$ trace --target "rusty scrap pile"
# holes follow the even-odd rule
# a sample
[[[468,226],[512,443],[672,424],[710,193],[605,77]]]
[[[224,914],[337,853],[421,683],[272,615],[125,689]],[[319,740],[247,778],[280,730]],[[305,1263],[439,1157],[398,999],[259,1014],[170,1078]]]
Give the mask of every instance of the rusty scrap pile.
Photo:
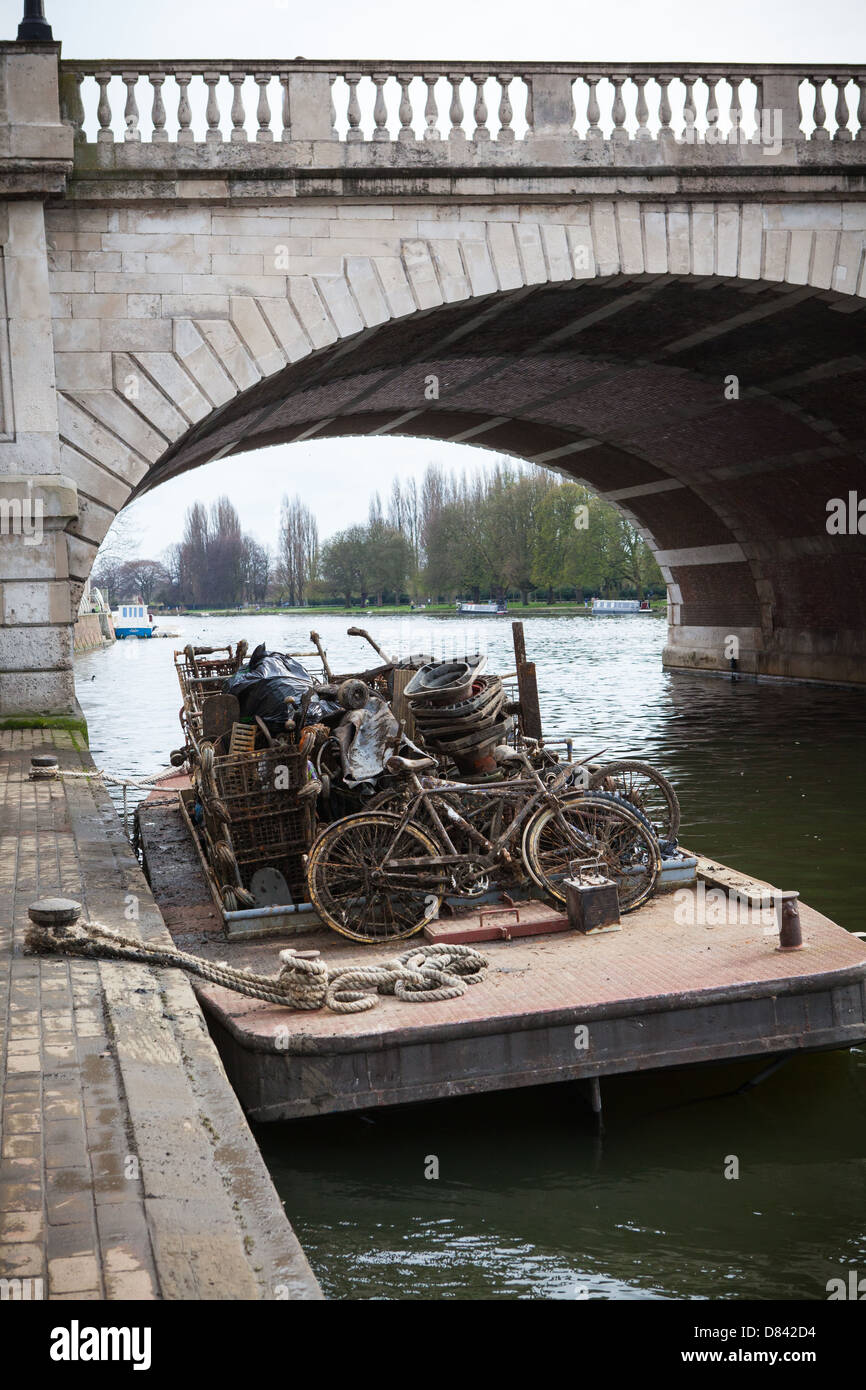
[[[508,723],[503,685],[499,676],[482,674],[486,661],[479,659],[429,664],[419,670],[405,689],[417,730],[425,746],[430,752],[452,758],[462,774],[482,773],[496,770],[492,750],[504,740]]]
[[[375,790],[388,758],[397,751],[420,752],[407,738],[391,704],[397,667],[361,629],[350,629],[350,634],[366,637],[383,659],[382,665],[358,673],[334,674],[317,633],[310,633],[317,653],[279,654],[258,647],[245,663],[247,643],[217,649],[188,646],[174,658],[184,702],[180,717],[186,743],[172,754],[172,764],[189,768],[192,790],[184,804],[224,911],[297,903],[307,900],[303,861],[319,825],[360,807]],[[319,654],[325,679],[316,680],[296,657]],[[422,659],[405,672],[408,679]]]
[[[316,631],[309,635],[315,651],[296,653],[267,652],[263,643],[247,657],[247,643],[217,649],[188,646],[174,657],[184,703],[180,716],[186,743],[172,754],[173,765],[189,767],[192,790],[183,794],[184,810],[195,834],[217,899],[226,913],[307,902],[306,855],[323,826],[364,809],[374,797],[390,795],[398,782],[388,764],[396,753],[417,759],[431,753],[444,773],[485,779],[497,770],[492,751],[508,738],[520,740],[530,732],[516,718],[522,706],[507,701],[501,676],[485,672],[486,659],[478,655],[437,663],[422,655],[393,661],[365,630],[351,627],[348,634],[365,638],[381,660],[371,669],[335,674]],[[299,658],[319,658],[323,674],[316,680]]]

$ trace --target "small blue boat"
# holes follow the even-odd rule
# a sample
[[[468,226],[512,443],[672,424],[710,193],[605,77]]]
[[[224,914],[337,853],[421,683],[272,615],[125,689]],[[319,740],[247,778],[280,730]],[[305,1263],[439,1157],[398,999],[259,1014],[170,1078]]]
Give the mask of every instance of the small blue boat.
[[[144,638],[149,638],[153,636],[155,625],[146,605],[133,603],[120,605],[112,614],[115,634],[118,639],[129,637]]]

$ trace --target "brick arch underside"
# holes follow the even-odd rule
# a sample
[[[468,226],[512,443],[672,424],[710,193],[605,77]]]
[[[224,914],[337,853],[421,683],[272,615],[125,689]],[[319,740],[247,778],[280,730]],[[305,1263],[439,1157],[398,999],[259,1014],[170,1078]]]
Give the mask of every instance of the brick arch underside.
[[[815,288],[687,276],[617,277],[519,289],[420,312],[358,333],[271,374],[212,407],[140,475],[133,497],[211,459],[273,444],[336,436],[394,434],[470,443],[540,463],[587,483],[625,511],[652,544],[668,584],[670,623],[665,659],[670,667],[725,670],[727,636],[739,637],[741,671],[762,675],[861,683],[866,679],[866,536],[827,534],[827,500],[863,490],[866,389],[862,302]],[[158,433],[146,355],[115,361],[116,389],[124,370],[146,396],[146,408],[132,401]],[[209,372],[221,363],[218,341],[202,342]],[[224,359],[221,367],[238,379],[238,366]]]

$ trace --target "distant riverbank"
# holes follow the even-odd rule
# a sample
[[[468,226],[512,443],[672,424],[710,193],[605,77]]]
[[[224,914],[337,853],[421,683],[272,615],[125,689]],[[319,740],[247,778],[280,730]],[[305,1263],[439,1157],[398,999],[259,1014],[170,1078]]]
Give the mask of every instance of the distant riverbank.
[[[207,608],[196,609],[188,608],[176,614],[172,611],[162,616],[202,616],[227,617],[320,615],[324,616],[375,617],[399,615],[415,615],[453,617],[458,616],[453,603],[414,608],[407,604],[363,607],[338,607],[331,605],[312,605],[301,607],[274,607],[268,606],[227,609]],[[493,616],[531,617],[592,616],[592,608],[581,604],[515,604],[509,606],[506,614]],[[663,616],[666,611],[666,600],[651,601],[652,613]]]

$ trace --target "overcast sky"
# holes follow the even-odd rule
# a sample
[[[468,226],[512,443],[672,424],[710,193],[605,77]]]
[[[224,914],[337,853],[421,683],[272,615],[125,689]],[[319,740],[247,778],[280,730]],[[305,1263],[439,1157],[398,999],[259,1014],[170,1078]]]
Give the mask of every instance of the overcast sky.
[[[203,57],[345,59],[404,59],[630,61],[685,61],[740,62],[860,62],[866,57],[866,0],[691,0],[619,0],[601,5],[562,0],[437,0],[433,3],[404,0],[333,0],[318,5],[282,0],[45,0],[45,11],[66,57],[156,59]],[[285,446],[207,465],[161,488],[135,506],[141,553],[157,554],[180,533],[186,508],[196,498],[208,502],[224,491],[233,498],[246,528],[273,545],[281,493],[298,491],[317,514],[323,536],[365,517],[371,489],[387,494],[394,474],[421,473],[429,460],[470,469],[491,458],[482,450],[431,442],[384,438],[331,441]],[[4,23],[1,38],[13,38],[23,7],[20,0],[0,0]]]

